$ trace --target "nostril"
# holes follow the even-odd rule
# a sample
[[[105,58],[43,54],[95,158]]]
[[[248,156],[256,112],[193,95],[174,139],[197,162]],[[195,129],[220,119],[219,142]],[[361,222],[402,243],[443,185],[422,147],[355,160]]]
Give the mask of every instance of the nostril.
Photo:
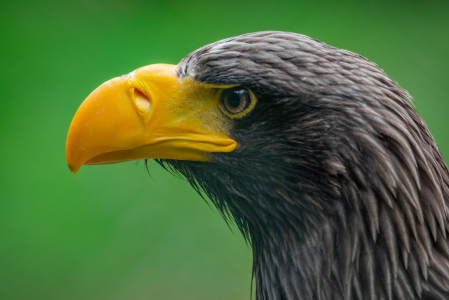
[[[149,98],[140,91],[139,89],[135,88],[134,91],[134,93],[136,101],[136,105],[147,113],[150,113],[150,108],[151,104]]]

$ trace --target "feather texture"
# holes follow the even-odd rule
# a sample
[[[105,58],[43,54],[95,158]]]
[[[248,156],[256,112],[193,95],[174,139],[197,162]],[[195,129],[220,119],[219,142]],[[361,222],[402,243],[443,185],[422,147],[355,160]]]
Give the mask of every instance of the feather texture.
[[[178,64],[180,81],[189,77],[198,81],[220,85],[243,85],[254,92],[258,103],[248,116],[234,120],[231,135],[240,145],[234,152],[209,154],[213,164],[184,161],[158,160],[162,165],[185,176],[195,189],[209,198],[227,220],[232,219],[252,246],[254,253],[253,271],[257,300],[328,299],[449,299],[449,243],[447,239],[449,188],[449,173],[436,144],[425,123],[411,105],[411,96],[372,62],[357,54],[331,46],[303,35],[281,32],[259,32],[231,38],[208,45],[191,53]]]

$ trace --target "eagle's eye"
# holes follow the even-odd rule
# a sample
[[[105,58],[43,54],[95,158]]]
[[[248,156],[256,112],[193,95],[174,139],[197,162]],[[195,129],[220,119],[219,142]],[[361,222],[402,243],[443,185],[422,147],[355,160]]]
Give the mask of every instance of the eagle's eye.
[[[240,87],[230,88],[225,90],[221,93],[220,102],[222,108],[226,115],[233,117],[240,117],[244,115],[251,110],[254,106],[255,102],[255,98],[250,91],[244,88]]]

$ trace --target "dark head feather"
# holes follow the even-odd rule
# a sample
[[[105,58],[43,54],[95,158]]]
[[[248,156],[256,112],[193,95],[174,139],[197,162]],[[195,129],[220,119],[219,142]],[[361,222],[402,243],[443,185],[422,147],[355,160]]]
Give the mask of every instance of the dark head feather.
[[[425,123],[410,104],[411,96],[372,62],[357,54],[336,48],[303,35],[281,32],[257,32],[227,39],[205,46],[190,54],[179,63],[179,76],[217,85],[239,84],[250,88],[259,100],[250,115],[235,120],[232,135],[239,145],[234,152],[210,154],[213,163],[165,160],[158,161],[184,175],[194,188],[211,199],[225,218],[232,219],[252,246],[254,251],[253,273],[256,281],[256,295],[258,300],[325,299],[449,299],[449,243],[447,238],[448,171],[436,144]]]

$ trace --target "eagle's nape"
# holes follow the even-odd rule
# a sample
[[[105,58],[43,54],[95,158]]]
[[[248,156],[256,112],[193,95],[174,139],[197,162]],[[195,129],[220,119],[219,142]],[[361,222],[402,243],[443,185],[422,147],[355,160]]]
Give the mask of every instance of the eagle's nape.
[[[231,38],[208,45],[190,54],[179,63],[176,72],[180,82],[192,81],[216,87],[241,85],[253,92],[257,99],[254,109],[245,116],[229,120],[216,117],[221,125],[208,130],[223,137],[223,132],[238,144],[233,151],[211,151],[199,161],[161,159],[159,163],[182,174],[199,193],[203,192],[227,219],[232,219],[252,246],[254,253],[253,275],[256,279],[256,299],[449,299],[449,244],[446,238],[448,225],[449,173],[436,144],[425,123],[410,104],[411,96],[373,63],[359,55],[336,48],[302,35],[280,32],[259,32]]]

